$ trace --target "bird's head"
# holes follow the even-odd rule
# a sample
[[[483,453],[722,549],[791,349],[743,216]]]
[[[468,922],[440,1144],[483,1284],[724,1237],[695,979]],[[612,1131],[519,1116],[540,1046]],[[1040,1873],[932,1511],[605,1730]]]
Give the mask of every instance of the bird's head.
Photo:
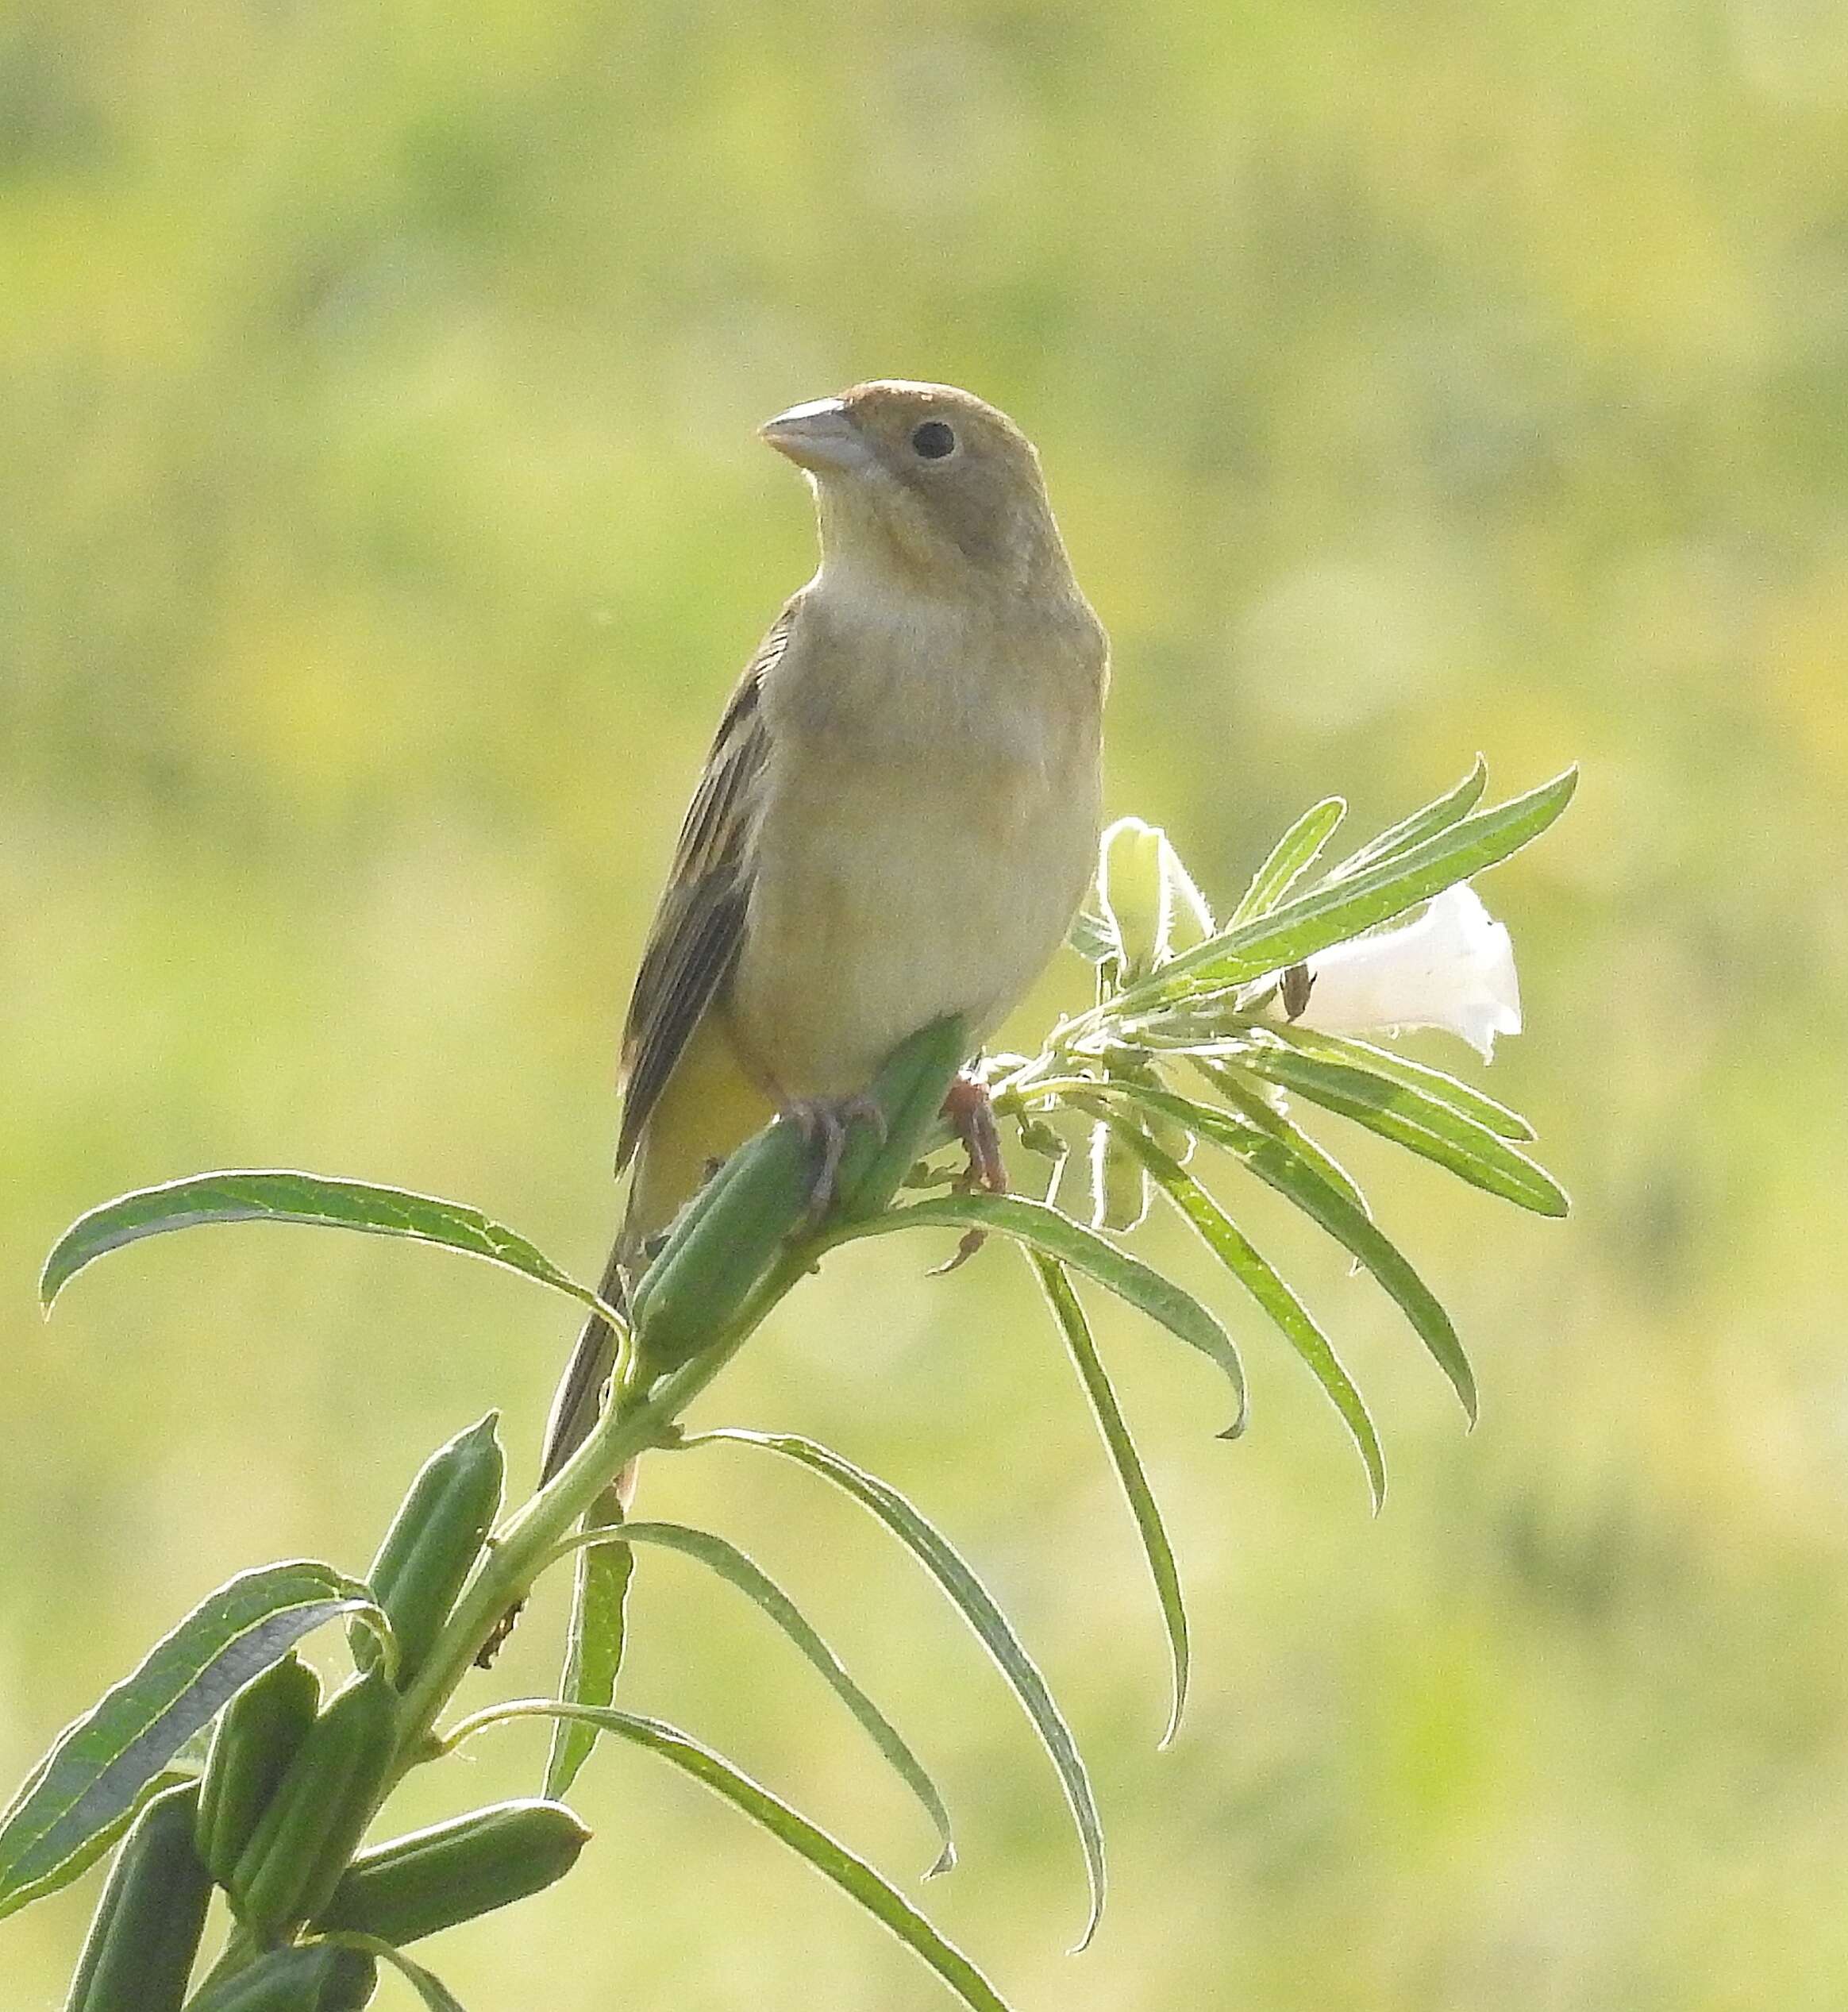
[[[882,380],[861,384],[837,396],[795,406],[762,426],[760,437],[807,472],[817,495],[824,570],[899,576],[907,584],[942,592],[984,588],[1011,593],[1069,581],[1068,562],[1049,509],[1034,447],[1006,415],[968,392],[946,385]]]

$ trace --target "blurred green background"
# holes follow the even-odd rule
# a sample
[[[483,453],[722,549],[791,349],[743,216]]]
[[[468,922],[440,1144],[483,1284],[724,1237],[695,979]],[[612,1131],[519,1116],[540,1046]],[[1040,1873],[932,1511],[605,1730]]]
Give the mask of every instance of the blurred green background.
[[[507,1278],[433,1253],[299,1231],[212,1232],[147,1247],[84,1278],[48,1331],[36,1267],[81,1208],[120,1189],[220,1164],[345,1170],[474,1201],[581,1270],[609,1234],[615,1031],[650,907],[711,724],[737,666],[813,555],[798,480],[752,439],[753,423],[867,375],[945,377],[1011,411],[1040,445],[1080,576],[1116,642],[1108,803],[1169,826],[1222,901],[1284,822],[1315,795],[1346,793],[1357,834],[1453,780],[1480,747],[1499,795],[1581,759],[1585,780],[1565,823],[1485,884],[1516,935],[1530,1027],[1488,1079],[1526,1109],[1577,1202],[1543,1224],[1324,1127],[1423,1265],[1471,1343],[1484,1420],[1466,1437],[1448,1392],[1370,1283],[1247,1197],[1249,1225],[1295,1267],[1375,1403],[1393,1487],[1377,1521],[1345,1436],[1298,1365],[1216,1282],[1249,1347],[1256,1422],[1234,1447],[1207,1431],[1210,1374],[1153,1331],[1099,1310],[1181,1552],[1198,1638],[1192,1716],[1164,1756],[1160,1640],[1140,1566],[1059,1345],[1001,1249],[946,1282],[916,1246],[849,1254],[796,1297],[700,1415],[818,1432],[911,1491],[968,1548],[1060,1690],[1095,1767],[1113,1857],[1114,1894],[1091,1954],[1062,1954],[1081,1917],[1076,1852],[1010,1700],[930,1589],[845,1504],[738,1451],[656,1462],[650,1509],[743,1540],[804,1602],[924,1751],[961,1813],[964,1864],[925,1897],[1022,2008],[1838,2008],[1848,1998],[1848,16],[1819,1],[362,6],[356,0],[21,0],[0,24],[0,1777],[7,1783],[196,1597],[244,1565],[302,1553],[358,1567],[428,1449],[499,1405],[523,1476],[570,1311]],[[949,2002],[897,1947],[770,1844],[646,1756],[600,1754],[577,1798],[599,1836],[579,1872],[540,1901],[429,1947],[464,2002],[595,2008],[922,2007]],[[822,1689],[736,1597],[668,1555],[642,1567],[628,1699],[713,1740],[907,1876],[929,1855],[914,1815]],[[7,2006],[52,2006],[94,1881],[0,1929]],[[508,1731],[431,1782],[417,1814],[537,1778],[538,1730]],[[548,1680],[556,1594],[521,1632],[493,1688]],[[1087,980],[1065,958],[1017,1031],[1027,1040]],[[1204,1288],[1207,1268],[1167,1224],[1142,1247]]]

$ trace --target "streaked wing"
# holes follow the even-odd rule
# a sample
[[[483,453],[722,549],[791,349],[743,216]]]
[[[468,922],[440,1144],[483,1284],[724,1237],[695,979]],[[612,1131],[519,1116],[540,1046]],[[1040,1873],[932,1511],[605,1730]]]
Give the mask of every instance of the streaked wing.
[[[696,1026],[726,982],[741,946],[750,890],[751,815],[755,784],[764,769],[769,748],[758,704],[763,681],[787,647],[794,607],[786,609],[752,658],[727,707],[683,826],[670,875],[640,966],[623,1035],[620,1073],[624,1100],[617,1162],[618,1173],[629,1163],[648,1120]]]

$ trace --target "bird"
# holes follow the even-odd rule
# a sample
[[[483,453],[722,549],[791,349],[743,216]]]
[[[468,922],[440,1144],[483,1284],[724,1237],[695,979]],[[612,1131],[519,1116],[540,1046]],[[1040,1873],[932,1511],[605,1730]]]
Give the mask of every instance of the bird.
[[[619,1308],[657,1242],[718,1162],[775,1116],[798,1124],[818,1143],[817,1208],[879,1066],[904,1039],[943,1016],[961,1015],[972,1056],[1019,1002],[1064,939],[1095,867],[1109,640],[1074,576],[1031,441],[1004,413],[949,384],[882,379],[790,407],[759,428],[760,437],[803,472],[814,497],[820,557],[814,575],[786,602],[733,690],[699,777],[641,961],[621,1043],[618,1172],[631,1180],[601,1296]],[[549,1418],[541,1480],[556,1474],[595,1424],[616,1348],[610,1327],[595,1314],[586,1322]],[[965,1077],[946,1105],[971,1144],[972,1173],[1004,1185],[984,1094]]]

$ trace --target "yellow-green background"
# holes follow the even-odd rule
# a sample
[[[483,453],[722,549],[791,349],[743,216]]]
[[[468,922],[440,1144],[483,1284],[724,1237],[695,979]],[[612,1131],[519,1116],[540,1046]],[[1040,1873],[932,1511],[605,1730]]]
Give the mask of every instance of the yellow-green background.
[[[1577,1208],[1564,1226],[1355,1148],[1386,1224],[1424,1262],[1474,1353],[1485,1394],[1472,1438],[1430,1364],[1372,1286],[1261,1206],[1249,1224],[1331,1325],[1380,1418],[1393,1469],[1384,1513],[1371,1520],[1351,1451],[1300,1368],[1167,1224],[1141,1247],[1210,1286],[1249,1346],[1257,1417],[1236,1447],[1215,1443],[1221,1393],[1192,1359],[1127,1316],[1102,1315],[1192,1597],[1198,1681],[1169,1754],[1157,1635],[1125,1517],[1021,1268],[999,1247],[950,1282],[923,1283],[922,1247],[857,1254],[803,1291],[702,1407],[701,1415],[808,1428],[910,1490],[968,1551],[1016,1617],[1092,1758],[1114,1856],[1112,1906],[1093,1951],[1063,1955],[1081,1914],[1076,1856],[1049,1773],[988,1668],[910,1565],[801,1476],[719,1452],[646,1478],[649,1508],[743,1540],[798,1594],[920,1745],[961,1813],[964,1867],[926,1897],[1026,2012],[1785,2012],[1848,2000],[1848,17],[1823,0],[1306,0],[1269,6],[576,4],[23,0],[0,25],[0,1769],[8,1780],[194,1599],[235,1569],[283,1555],[357,1567],[425,1451],[498,1405],[524,1475],[570,1311],[520,1282],[410,1248],[303,1231],[214,1231],[114,1260],[41,1328],[36,1264],[79,1209],[117,1190],[211,1165],[294,1164],[475,1201],[580,1269],[609,1231],[612,1059],[626,986],[691,775],[735,667],[812,557],[795,477],[752,439],[755,422],[876,374],[947,378],[1006,407],[1038,440],[1081,577],[1116,639],[1108,801],[1169,825],[1222,900],[1284,821],[1315,795],[1345,792],[1369,829],[1453,781],[1481,749],[1501,788],[1585,765],[1575,809],[1545,845],[1485,884],[1516,935],[1530,1028],[1488,1080],[1531,1113]],[[889,1942],[735,1816],[642,1755],[601,1752],[578,1800],[597,1838],[566,1885],[427,1954],[470,2009],[911,2007],[949,2002]],[[759,1617],[666,1556],[644,1559],[625,1690],[716,1742],[899,1874],[928,1842],[856,1730]],[[51,2006],[94,1883],[0,1927],[0,1999]],[[537,1732],[508,1733],[432,1778],[416,1813],[529,1785]],[[543,1600],[492,1681],[470,1695],[542,1686],[560,1618]],[[1085,979],[1064,959],[1020,1034]]]

